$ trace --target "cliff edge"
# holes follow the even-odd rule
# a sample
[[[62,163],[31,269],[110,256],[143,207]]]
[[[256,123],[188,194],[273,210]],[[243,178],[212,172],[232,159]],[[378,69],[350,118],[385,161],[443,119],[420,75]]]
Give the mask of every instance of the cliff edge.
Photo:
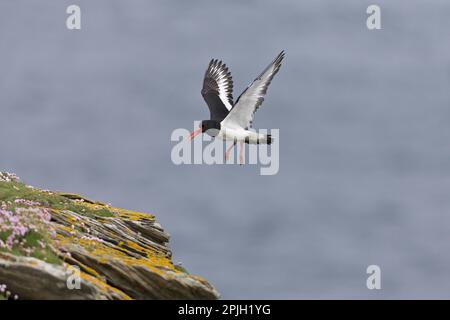
[[[0,299],[217,299],[220,295],[207,281],[200,277],[191,275],[182,268],[173,264],[171,260],[171,252],[168,246],[169,236],[156,221],[154,215],[115,208],[107,204],[90,200],[78,195],[44,190],[29,186],[21,182],[14,174],[0,172]]]

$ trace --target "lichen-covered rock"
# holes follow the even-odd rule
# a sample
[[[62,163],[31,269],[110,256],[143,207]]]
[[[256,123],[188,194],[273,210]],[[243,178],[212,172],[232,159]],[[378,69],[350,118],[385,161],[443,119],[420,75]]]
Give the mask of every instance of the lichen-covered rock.
[[[89,200],[78,195],[43,190],[26,185],[20,182],[17,176],[9,173],[0,173],[0,298],[19,299],[217,299],[220,294],[203,278],[188,274],[184,269],[174,265],[171,260],[171,252],[168,246],[169,236],[155,220],[153,215],[114,208],[107,204]]]

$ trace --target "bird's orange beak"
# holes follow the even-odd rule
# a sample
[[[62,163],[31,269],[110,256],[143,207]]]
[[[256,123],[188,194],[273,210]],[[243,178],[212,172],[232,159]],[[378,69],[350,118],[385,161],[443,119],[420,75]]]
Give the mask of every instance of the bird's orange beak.
[[[189,137],[188,135],[189,140],[192,140],[198,135],[202,132],[202,129],[197,129],[190,133]]]

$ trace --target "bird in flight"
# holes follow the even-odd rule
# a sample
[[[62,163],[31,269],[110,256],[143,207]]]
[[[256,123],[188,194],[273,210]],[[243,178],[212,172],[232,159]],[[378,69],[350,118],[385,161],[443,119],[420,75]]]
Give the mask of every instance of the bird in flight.
[[[201,93],[208,106],[210,113],[210,119],[201,121],[199,128],[193,131],[189,136],[191,140],[201,133],[206,133],[211,136],[223,140],[233,141],[233,143],[226,152],[224,160],[228,160],[231,151],[238,141],[240,145],[240,152],[239,157],[241,166],[243,163],[243,147],[244,143],[251,144],[272,144],[272,138],[270,134],[261,134],[249,130],[252,126],[254,114],[263,102],[268,88],[273,78],[280,68],[285,54],[283,50],[250,85],[246,88],[238,98],[234,104],[233,99],[233,80],[228,68],[222,61],[215,59],[211,60],[205,74]]]

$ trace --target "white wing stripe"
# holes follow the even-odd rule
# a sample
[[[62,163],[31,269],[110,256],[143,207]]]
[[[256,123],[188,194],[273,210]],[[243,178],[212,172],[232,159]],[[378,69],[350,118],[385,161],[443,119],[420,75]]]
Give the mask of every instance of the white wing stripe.
[[[217,82],[219,89],[219,96],[221,100],[224,104],[228,110],[231,110],[232,106],[229,101],[229,94],[230,94],[232,90],[232,86],[229,85],[229,74],[227,71],[227,69],[221,68],[221,65],[216,65],[212,70],[213,73],[217,73]]]

